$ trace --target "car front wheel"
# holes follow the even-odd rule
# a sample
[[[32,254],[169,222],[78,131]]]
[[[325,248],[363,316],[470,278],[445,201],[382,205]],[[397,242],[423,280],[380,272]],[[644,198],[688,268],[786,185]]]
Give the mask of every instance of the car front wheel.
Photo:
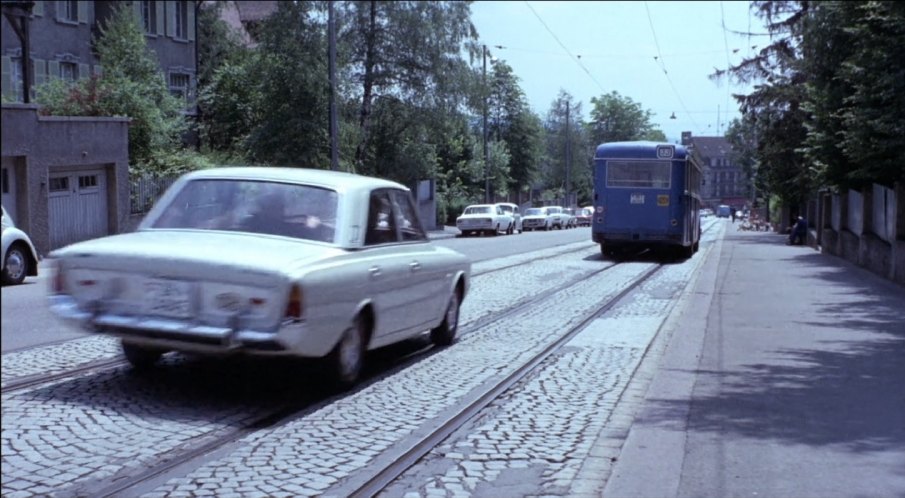
[[[348,328],[344,331],[342,337],[328,357],[334,379],[338,385],[343,388],[351,387],[358,379],[364,364],[365,346],[365,334],[364,325],[360,317],[356,317]]]
[[[458,326],[460,300],[458,291],[454,291],[451,295],[443,321],[439,326],[431,330],[430,337],[433,344],[439,346],[448,346],[454,342]]]
[[[13,285],[21,284],[24,280],[28,272],[28,267],[29,261],[20,244],[15,244],[10,247],[6,255],[2,272],[2,280],[4,284]]]

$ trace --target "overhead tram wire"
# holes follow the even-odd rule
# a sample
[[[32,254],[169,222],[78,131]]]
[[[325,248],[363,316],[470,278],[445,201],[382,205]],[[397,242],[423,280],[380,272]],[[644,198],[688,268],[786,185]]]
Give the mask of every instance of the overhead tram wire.
[[[721,19],[721,24],[723,33],[724,43],[727,61],[727,72],[732,67],[728,42],[727,31],[725,20],[725,15],[723,1],[720,1]],[[730,90],[731,86],[728,77],[726,81],[726,118],[728,121],[731,90]],[[720,129],[718,124],[717,133],[720,134]],[[719,123],[720,116],[718,116],[718,123]]]
[[[588,70],[581,62],[580,59],[573,55],[550,28],[533,7],[527,0],[523,3],[525,3],[545,28],[563,49],[583,70],[594,82],[600,89],[603,94],[607,93],[603,86],[599,82]]]
[[[680,94],[675,87],[669,75],[661,54],[657,37],[650,13],[648,3],[645,1],[644,3],[658,55],[654,59],[659,62],[659,64],[673,92],[676,96],[682,108],[686,113],[694,126],[694,129],[701,129],[689,112]]]

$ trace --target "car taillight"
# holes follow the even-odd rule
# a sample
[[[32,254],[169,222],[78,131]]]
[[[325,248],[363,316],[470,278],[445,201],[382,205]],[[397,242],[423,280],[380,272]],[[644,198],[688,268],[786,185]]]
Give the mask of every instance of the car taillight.
[[[65,281],[65,276],[62,267],[58,262],[51,263],[51,277],[50,281],[52,294],[60,294],[64,293]]]
[[[287,305],[285,316],[288,319],[294,319],[296,320],[301,319],[302,313],[302,295],[301,288],[297,285],[293,285],[292,289],[291,289]]]

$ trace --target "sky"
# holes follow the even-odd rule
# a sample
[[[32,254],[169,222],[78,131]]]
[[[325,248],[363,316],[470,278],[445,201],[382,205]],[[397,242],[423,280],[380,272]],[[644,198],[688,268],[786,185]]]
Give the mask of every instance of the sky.
[[[633,100],[652,112],[651,121],[664,132],[669,142],[678,142],[682,131],[691,131],[694,136],[716,136],[724,134],[728,123],[741,115],[732,93],[749,93],[752,87],[714,81],[707,77],[717,68],[723,69],[751,55],[769,42],[765,36],[747,36],[734,33],[764,32],[762,23],[749,9],[749,3],[734,1],[675,2],[609,1],[496,1],[478,0],[471,5],[472,19],[482,44],[487,45],[492,58],[502,60],[511,66],[533,110],[543,118],[562,89],[582,103],[582,116],[588,121],[591,108],[590,99],[614,91]]]

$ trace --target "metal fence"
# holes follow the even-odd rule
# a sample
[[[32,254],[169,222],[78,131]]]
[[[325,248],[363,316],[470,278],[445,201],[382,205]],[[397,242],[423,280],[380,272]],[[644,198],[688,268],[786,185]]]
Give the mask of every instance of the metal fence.
[[[130,192],[131,214],[140,214],[147,213],[164,192],[174,183],[178,176],[151,176],[146,175],[131,178]]]

